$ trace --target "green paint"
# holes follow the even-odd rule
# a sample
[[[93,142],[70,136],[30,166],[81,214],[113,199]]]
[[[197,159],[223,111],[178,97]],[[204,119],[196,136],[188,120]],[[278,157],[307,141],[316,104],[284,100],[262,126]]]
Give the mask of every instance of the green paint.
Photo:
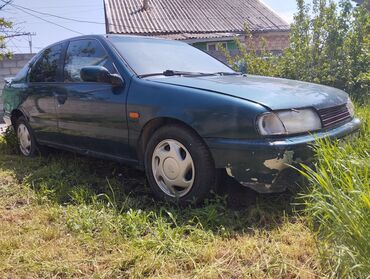
[[[237,49],[237,46],[234,40],[229,40],[231,41],[221,41],[203,42],[198,42],[191,44],[195,47],[204,51],[208,50],[207,49],[207,43],[217,44],[220,43],[226,43],[228,51],[229,50],[233,50]]]
[[[207,43],[205,42],[195,42],[197,43],[193,43],[192,45],[197,48],[204,51],[207,50]]]

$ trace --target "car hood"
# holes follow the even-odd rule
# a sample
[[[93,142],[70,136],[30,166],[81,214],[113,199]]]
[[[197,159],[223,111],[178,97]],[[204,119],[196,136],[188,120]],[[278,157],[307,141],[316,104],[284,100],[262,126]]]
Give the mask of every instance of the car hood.
[[[340,105],[346,103],[348,96],[344,91],[334,88],[326,86],[310,83],[286,79],[249,75],[234,75],[232,76],[219,76],[183,77],[179,76],[169,77],[152,77],[150,80],[157,82],[205,90],[217,93],[223,94],[258,103],[273,110],[295,108],[312,107],[319,109]]]

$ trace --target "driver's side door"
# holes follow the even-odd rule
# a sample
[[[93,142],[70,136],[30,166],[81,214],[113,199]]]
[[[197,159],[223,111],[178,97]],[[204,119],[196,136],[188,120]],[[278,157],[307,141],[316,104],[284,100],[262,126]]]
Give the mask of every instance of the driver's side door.
[[[81,68],[87,66],[102,66],[108,69],[112,73],[117,73],[114,65],[104,48],[98,40],[94,39],[77,39],[69,42],[65,56],[63,74],[63,90],[56,92],[56,108],[58,119],[58,128],[60,136],[59,143],[74,148],[86,153],[93,152],[103,155],[108,155],[116,157],[125,157],[128,145],[128,135],[124,87],[118,88],[113,87],[111,83],[91,82],[86,82],[81,79],[80,72]]]

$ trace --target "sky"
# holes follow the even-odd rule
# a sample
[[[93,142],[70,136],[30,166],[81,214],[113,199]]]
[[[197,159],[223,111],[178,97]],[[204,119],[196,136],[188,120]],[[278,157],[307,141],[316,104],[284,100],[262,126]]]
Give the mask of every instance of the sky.
[[[101,34],[105,33],[104,16],[103,0],[13,0],[12,4],[20,6],[21,7],[9,6],[0,10],[0,18],[3,17],[14,22],[14,27],[18,30],[26,33],[30,32],[36,34],[32,36],[32,51],[35,53],[49,44],[68,38],[76,36],[80,33],[85,34]],[[290,24],[293,20],[293,15],[296,10],[296,0],[260,0],[275,11],[281,17]],[[29,36],[22,36],[6,40],[8,47],[15,53],[29,53]],[[101,24],[82,23],[72,22],[67,20],[39,14],[29,10],[20,11],[20,7],[31,9],[38,12],[47,13],[64,17],[97,22]],[[36,16],[43,18],[50,22],[46,22]],[[55,23],[64,27],[56,26]],[[5,0],[0,0],[0,3]]]

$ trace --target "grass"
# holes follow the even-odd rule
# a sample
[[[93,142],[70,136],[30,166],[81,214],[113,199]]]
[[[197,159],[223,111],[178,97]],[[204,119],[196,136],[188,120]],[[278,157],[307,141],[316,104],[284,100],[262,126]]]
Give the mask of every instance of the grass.
[[[317,236],[322,244],[320,251],[326,261],[333,276],[339,274],[344,277],[365,278],[370,278],[370,170],[370,106],[366,106],[360,110],[360,115],[363,120],[362,128],[359,134],[354,136],[351,141],[341,142],[318,141],[316,148],[316,167],[314,171],[305,166],[304,173],[309,181],[310,191],[304,197],[306,215],[311,217],[311,227],[317,232]]]
[[[336,163],[335,168],[321,160],[332,147],[333,157],[339,147],[325,143],[325,151],[319,152],[316,172],[306,170],[311,181],[310,190],[304,197],[287,192],[279,195],[258,195],[228,181],[227,197],[216,195],[202,206],[191,206],[183,208],[153,200],[147,188],[143,173],[112,162],[98,160],[58,151],[51,151],[49,155],[27,160],[15,154],[10,134],[0,139],[0,278],[241,278],[279,278],[366,277],[368,270],[366,265],[368,230],[368,207],[362,205],[360,197],[368,197],[365,184],[368,178],[366,160],[368,146],[364,142],[370,130],[363,128],[362,133],[354,145],[344,145],[347,156],[340,157],[344,162],[347,157],[359,163]],[[349,193],[353,203],[345,203],[346,207],[351,209],[351,213],[336,220],[343,193]],[[337,188],[344,178],[352,182],[353,192]],[[337,191],[335,199],[331,197],[332,193],[319,187],[332,180],[331,191]],[[337,173],[342,165],[352,169],[346,176]],[[327,210],[338,211],[332,216]],[[350,224],[348,216],[355,219]],[[362,115],[368,118],[364,108]],[[306,205],[294,206],[298,202]],[[321,169],[327,170],[326,177]],[[352,237],[353,230],[358,233]]]

